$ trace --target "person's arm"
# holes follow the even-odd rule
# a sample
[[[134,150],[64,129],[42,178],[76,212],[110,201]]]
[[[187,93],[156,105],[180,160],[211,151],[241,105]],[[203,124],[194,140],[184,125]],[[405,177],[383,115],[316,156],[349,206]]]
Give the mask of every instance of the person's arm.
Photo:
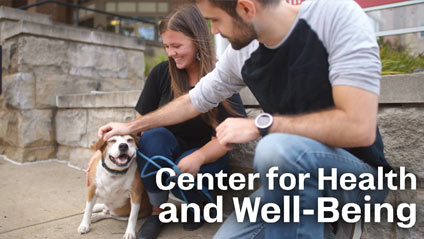
[[[371,145],[375,141],[378,103],[378,98],[376,94],[359,88],[348,86],[333,86],[334,108],[317,112],[300,115],[289,116],[287,115],[274,115],[274,122],[270,129],[269,133],[286,133],[299,135],[314,139],[328,145],[336,147],[358,147]],[[229,118],[217,127],[217,138],[222,145],[228,145],[232,143],[245,143],[260,137],[259,131],[256,127],[253,119],[247,119]]]
[[[202,165],[214,162],[227,153],[229,151],[221,145],[214,136],[209,142],[191,154],[185,157],[178,163],[177,167],[184,173],[189,173],[195,176],[199,171],[199,170]]]
[[[331,146],[340,147],[362,147],[369,146],[374,143],[376,135],[378,103],[378,98],[376,94],[362,89],[348,86],[336,86],[332,88],[335,107],[332,109],[300,116],[284,117],[286,116],[277,116],[275,123],[271,128],[271,132],[282,132],[300,135],[314,139]]]
[[[188,93],[174,100],[162,107],[157,110],[143,116],[131,122],[127,123],[121,123],[113,122],[99,128],[98,133],[99,138],[102,138],[106,141],[114,135],[124,135],[136,133],[141,132],[146,130],[163,126],[173,125],[179,123],[183,122],[196,116],[200,114],[194,107],[191,102]]]

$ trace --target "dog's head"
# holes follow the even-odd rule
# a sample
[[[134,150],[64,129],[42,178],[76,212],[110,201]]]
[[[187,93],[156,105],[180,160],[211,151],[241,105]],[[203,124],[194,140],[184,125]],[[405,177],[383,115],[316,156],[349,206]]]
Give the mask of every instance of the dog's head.
[[[121,136],[113,136],[106,142],[101,146],[104,162],[108,168],[113,169],[111,170],[121,171],[125,170],[130,167],[132,162],[135,160],[137,151],[136,142],[135,138],[129,135],[125,135]]]

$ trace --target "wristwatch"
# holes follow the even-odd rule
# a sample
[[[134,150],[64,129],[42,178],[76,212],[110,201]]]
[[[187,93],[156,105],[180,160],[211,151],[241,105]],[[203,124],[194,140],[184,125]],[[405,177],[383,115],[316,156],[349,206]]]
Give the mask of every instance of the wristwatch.
[[[263,137],[268,134],[269,129],[271,126],[273,122],[273,118],[271,114],[266,113],[262,113],[257,116],[255,120],[255,124],[258,129],[261,136]]]

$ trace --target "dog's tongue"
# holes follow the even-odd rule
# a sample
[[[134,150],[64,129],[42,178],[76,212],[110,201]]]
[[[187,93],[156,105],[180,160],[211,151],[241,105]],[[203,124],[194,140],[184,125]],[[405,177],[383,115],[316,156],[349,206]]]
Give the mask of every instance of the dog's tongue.
[[[118,163],[123,164],[127,162],[129,157],[128,155],[120,155],[117,159]]]

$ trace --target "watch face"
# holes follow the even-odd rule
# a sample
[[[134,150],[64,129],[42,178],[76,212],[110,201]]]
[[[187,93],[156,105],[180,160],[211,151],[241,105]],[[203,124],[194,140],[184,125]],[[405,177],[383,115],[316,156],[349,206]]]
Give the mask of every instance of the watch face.
[[[255,122],[258,128],[260,128],[264,129],[269,127],[272,123],[272,116],[270,114],[264,113],[263,113],[256,118],[256,122]]]
[[[271,120],[271,118],[266,115],[263,115],[257,119],[259,120],[257,121],[258,125],[263,127],[269,124]]]

